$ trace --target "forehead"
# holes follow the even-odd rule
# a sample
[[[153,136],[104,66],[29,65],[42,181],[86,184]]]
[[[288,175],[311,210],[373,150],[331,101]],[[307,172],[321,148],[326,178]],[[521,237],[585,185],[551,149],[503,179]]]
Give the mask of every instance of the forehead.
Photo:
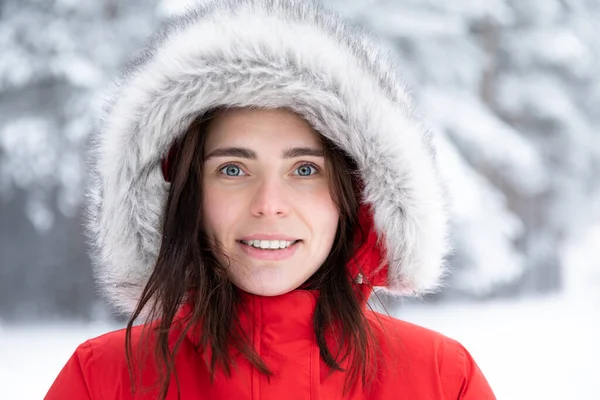
[[[234,145],[239,146],[268,149],[301,146],[322,149],[321,137],[304,119],[295,113],[284,109],[248,109],[238,108],[218,111],[211,120],[207,130],[207,137],[205,143],[205,153],[217,147]]]

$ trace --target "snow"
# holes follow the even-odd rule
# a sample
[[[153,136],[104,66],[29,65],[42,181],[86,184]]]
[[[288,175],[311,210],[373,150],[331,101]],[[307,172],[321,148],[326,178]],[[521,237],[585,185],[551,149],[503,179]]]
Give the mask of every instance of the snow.
[[[396,5],[394,7],[380,8],[373,9],[365,17],[366,21],[372,26],[377,26],[378,32],[390,37],[437,36],[462,36],[468,33],[468,27],[462,19],[453,15],[439,15],[417,10],[412,10],[409,12],[403,8]]]
[[[594,225],[574,236],[567,245],[564,257],[564,263],[570,267],[565,269],[564,280],[564,287],[568,297],[577,301],[592,302],[597,301],[600,295],[600,224]],[[600,216],[600,203],[598,198],[595,204],[596,209],[591,211],[590,216]],[[596,303],[596,316],[600,320],[600,304]]]
[[[103,82],[103,73],[95,67],[91,61],[74,55],[65,55],[67,56],[58,57],[55,66],[57,76],[63,75],[68,80],[75,86],[86,87],[93,89],[100,86]]]
[[[511,61],[522,68],[529,68],[535,63],[562,68],[576,76],[584,76],[589,69],[593,67],[593,55],[589,45],[581,40],[572,30],[565,28],[535,29],[527,32],[517,31],[507,35],[504,45],[511,56]],[[540,46],[539,43],[552,43],[552,46]]]
[[[105,323],[96,323],[87,325],[74,323],[39,326],[0,327],[0,385],[3,393],[2,397],[6,399],[38,400],[43,398],[58,373],[78,345],[86,340],[117,328]]]
[[[161,16],[165,18],[175,17],[179,15],[184,14],[188,9],[192,8],[197,1],[191,0],[163,0],[158,3],[156,10],[157,15]]]
[[[454,258],[462,268],[454,271],[450,279],[454,288],[462,291],[480,296],[491,293],[497,285],[515,280],[524,272],[524,258],[514,246],[514,242],[522,233],[524,226],[518,216],[506,209],[506,199],[504,195],[480,175],[462,159],[456,148],[441,134],[436,142],[440,164],[445,166],[440,171],[447,186],[447,194],[451,200],[450,207],[456,232],[453,239],[456,246]]]
[[[444,305],[434,308],[422,306],[409,308],[398,313],[398,317],[432,328],[458,340],[468,349],[486,376],[498,399],[524,400],[537,399],[563,399],[592,400],[600,398],[599,364],[600,354],[600,322],[599,303],[589,303],[577,302],[561,296],[536,299],[501,301],[479,304]]]
[[[11,160],[5,165],[15,184],[25,188],[36,182],[43,182],[52,179],[54,166],[58,160],[59,156],[55,150],[50,123],[46,119],[35,117],[12,120],[0,129],[0,151],[6,153]]]
[[[526,1],[518,0],[508,0],[507,2],[517,15],[521,22],[525,22],[537,26],[546,26],[556,24],[564,15],[564,11],[560,0],[530,0]]]
[[[528,139],[496,117],[476,98],[469,93],[449,92],[430,87],[423,91],[423,100],[426,105],[429,116],[441,126],[445,127],[449,135],[463,154],[467,155],[471,164],[493,170],[503,178],[513,188],[524,194],[529,195],[540,193],[548,187],[547,171],[544,166],[538,151]]]

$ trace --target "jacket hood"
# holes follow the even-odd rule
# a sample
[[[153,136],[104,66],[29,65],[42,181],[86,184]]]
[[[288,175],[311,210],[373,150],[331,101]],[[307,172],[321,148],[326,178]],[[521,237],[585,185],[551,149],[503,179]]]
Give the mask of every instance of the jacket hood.
[[[355,159],[364,185],[361,201],[363,206],[362,225],[372,234],[359,253],[365,270],[383,277],[369,282],[399,294],[421,294],[436,289],[444,270],[444,257],[447,252],[447,221],[442,187],[435,164],[435,155],[430,135],[412,109],[411,101],[392,58],[370,35],[309,0],[220,0],[201,3],[162,29],[116,83],[107,100],[101,126],[93,139],[91,170],[92,176],[87,205],[87,228],[91,243],[95,273],[109,299],[121,310],[129,312],[134,308],[151,273],[161,245],[161,222],[169,185],[163,178],[160,163],[172,144],[198,115],[216,107],[245,107],[288,108],[302,116],[318,131]]]

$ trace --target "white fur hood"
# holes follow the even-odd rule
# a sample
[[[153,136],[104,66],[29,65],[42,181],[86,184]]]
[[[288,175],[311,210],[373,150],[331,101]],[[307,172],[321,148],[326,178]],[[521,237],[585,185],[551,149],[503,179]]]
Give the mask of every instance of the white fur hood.
[[[287,107],[303,116],[317,130],[342,148],[356,160],[365,186],[362,200],[371,206],[375,228],[384,246],[387,263],[387,290],[403,294],[420,294],[437,288],[444,271],[444,257],[448,251],[446,209],[430,136],[411,109],[411,102],[392,58],[372,37],[308,0],[220,0],[205,2],[170,24],[156,35],[139,58],[133,62],[109,95],[101,127],[93,139],[92,178],[87,201],[87,229],[92,243],[95,272],[104,292],[118,309],[129,312],[134,308],[156,260],[161,242],[160,224],[169,186],[161,174],[160,161],[173,142],[196,116],[217,106]]]

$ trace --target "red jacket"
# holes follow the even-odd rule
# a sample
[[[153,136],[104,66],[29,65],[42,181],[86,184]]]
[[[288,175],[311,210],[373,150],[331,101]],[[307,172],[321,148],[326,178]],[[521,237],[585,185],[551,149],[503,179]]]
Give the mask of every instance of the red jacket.
[[[194,349],[191,337],[186,337],[176,358],[176,369],[178,374],[182,399],[342,399],[447,400],[486,400],[495,398],[486,380],[469,353],[461,344],[436,332],[380,314],[365,310],[368,320],[381,347],[382,358],[376,381],[371,392],[365,392],[359,381],[346,396],[342,396],[345,374],[337,371],[329,375],[329,370],[320,357],[312,323],[312,315],[318,295],[313,291],[297,290],[277,297],[244,296],[254,318],[253,322],[242,318],[242,323],[259,355],[275,375],[269,381],[240,356],[237,360],[238,367],[230,378],[219,372],[212,384],[202,355]],[[129,376],[125,359],[124,330],[119,330],[87,341],[79,346],[63,369],[46,396],[46,400],[73,399],[156,399],[158,391],[153,391],[131,396]],[[156,382],[151,359],[141,378],[148,387]],[[176,379],[172,379],[168,399],[177,399]],[[133,329],[134,346],[141,332],[141,326]],[[189,307],[183,306],[179,317],[189,311]]]

